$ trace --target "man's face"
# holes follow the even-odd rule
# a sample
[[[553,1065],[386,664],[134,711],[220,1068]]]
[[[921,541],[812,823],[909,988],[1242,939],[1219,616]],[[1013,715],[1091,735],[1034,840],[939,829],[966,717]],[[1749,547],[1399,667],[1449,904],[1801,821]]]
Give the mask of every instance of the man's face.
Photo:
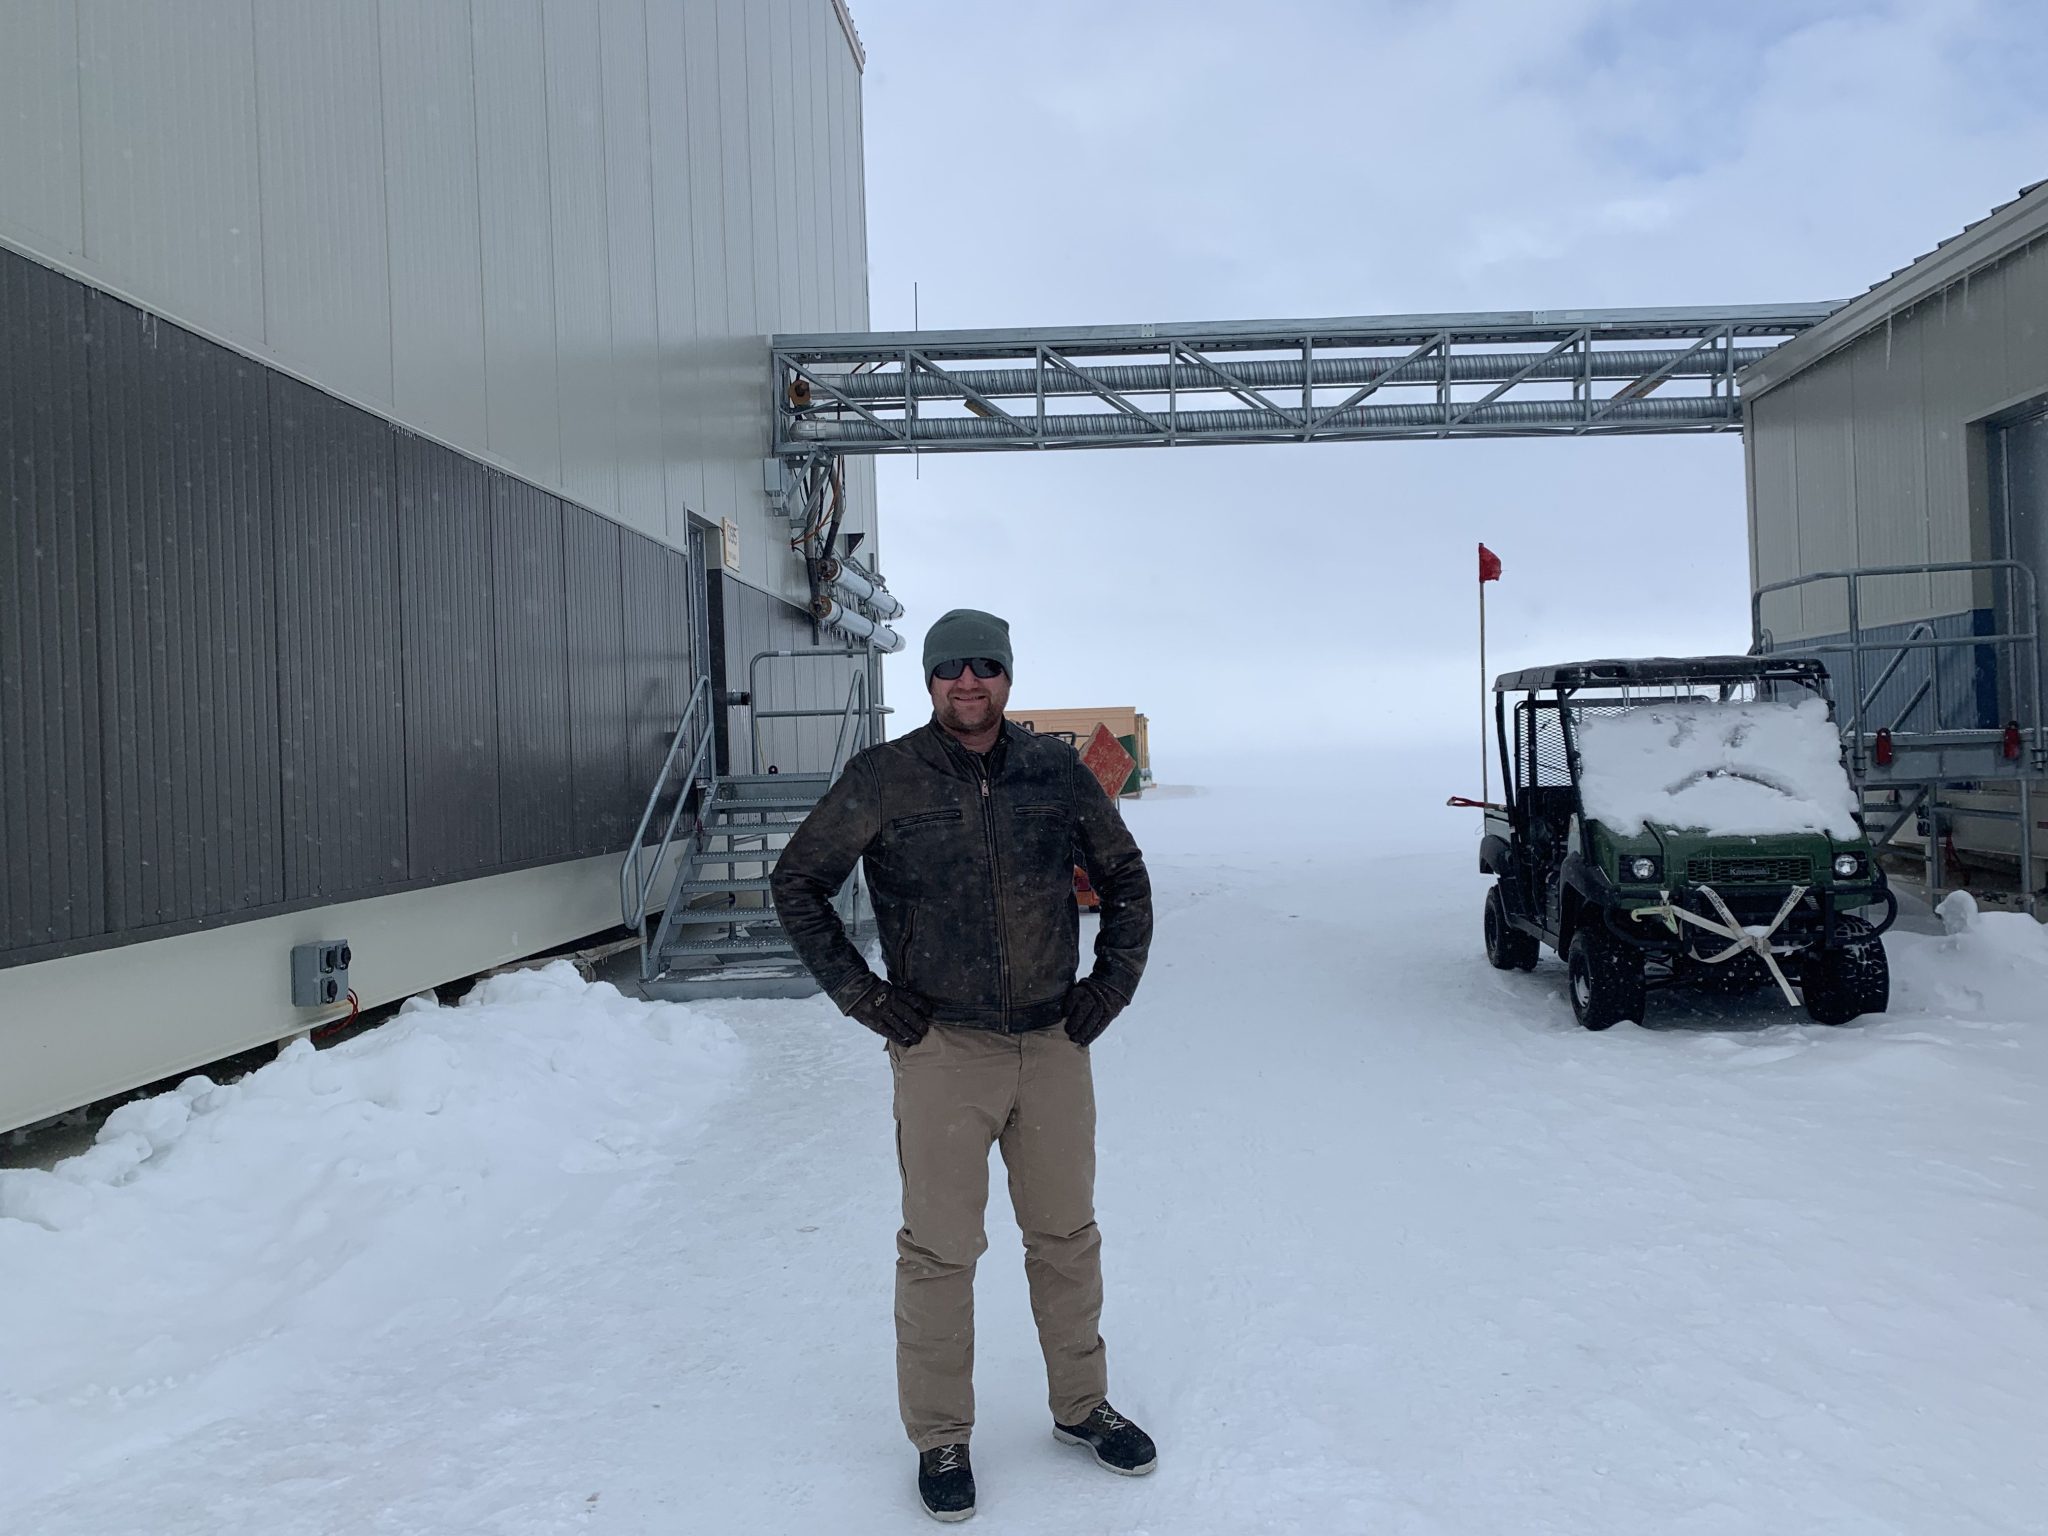
[[[935,712],[941,725],[955,734],[970,736],[987,730],[1001,719],[1010,693],[1010,679],[1006,672],[984,679],[975,676],[972,667],[963,667],[959,677],[950,681],[934,676],[927,680]]]

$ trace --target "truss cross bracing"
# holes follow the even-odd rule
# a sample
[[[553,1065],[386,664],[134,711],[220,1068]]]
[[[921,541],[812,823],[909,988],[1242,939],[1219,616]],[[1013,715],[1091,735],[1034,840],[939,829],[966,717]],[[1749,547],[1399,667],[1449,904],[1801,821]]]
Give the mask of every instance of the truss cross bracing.
[[[787,459],[830,455],[1296,441],[1719,432],[1742,425],[1735,377],[1781,342],[1826,318],[1836,304],[1736,308],[1478,313],[1141,326],[776,336],[771,338],[779,395],[775,453]]]

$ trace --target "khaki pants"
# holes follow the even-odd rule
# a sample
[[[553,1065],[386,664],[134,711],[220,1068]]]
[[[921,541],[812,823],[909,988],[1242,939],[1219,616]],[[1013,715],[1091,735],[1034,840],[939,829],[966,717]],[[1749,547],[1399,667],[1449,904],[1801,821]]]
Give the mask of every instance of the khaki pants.
[[[1077,1423],[1106,1397],[1106,1358],[1099,1330],[1102,1286],[1093,1199],[1095,1113],[1089,1056],[1058,1027],[1017,1035],[937,1025],[913,1048],[890,1045],[905,1224],[898,1235],[896,1306],[900,1408],[907,1433],[919,1451],[969,1439],[973,1421],[973,1280],[977,1260],[986,1248],[984,1221],[991,1143],[1000,1144],[1026,1253],[1026,1274],[1048,1376],[1050,1408],[1056,1423]]]

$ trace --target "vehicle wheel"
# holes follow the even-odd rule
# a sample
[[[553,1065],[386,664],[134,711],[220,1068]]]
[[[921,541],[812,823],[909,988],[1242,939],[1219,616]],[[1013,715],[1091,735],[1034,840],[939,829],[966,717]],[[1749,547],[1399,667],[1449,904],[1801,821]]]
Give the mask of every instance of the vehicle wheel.
[[[1835,948],[1809,954],[1802,979],[1802,1000],[1813,1021],[1826,1025],[1844,1024],[1864,1014],[1886,1012],[1889,1000],[1889,967],[1881,936],[1862,918],[1847,914],[1836,917],[1836,931],[1842,942]]]
[[[1638,952],[1593,930],[1582,928],[1572,937],[1567,954],[1568,981],[1574,1013],[1580,1025],[1590,1030],[1604,1030],[1623,1020],[1643,1021],[1646,1011],[1646,985],[1642,958]]]
[[[1539,946],[1537,940],[1516,928],[1508,921],[1501,889],[1498,883],[1487,893],[1484,912],[1485,947],[1489,961],[1497,969],[1533,970],[1539,957]]]

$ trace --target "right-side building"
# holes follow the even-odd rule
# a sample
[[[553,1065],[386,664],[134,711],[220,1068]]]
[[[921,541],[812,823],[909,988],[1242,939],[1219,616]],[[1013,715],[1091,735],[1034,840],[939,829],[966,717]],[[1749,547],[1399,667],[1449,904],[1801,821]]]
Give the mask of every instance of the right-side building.
[[[1956,857],[2008,872],[2025,865],[2022,893],[2041,891],[2048,846],[2044,769],[2040,633],[2048,626],[2048,181],[2043,181],[1892,275],[1743,375],[1751,566],[1758,643],[1776,650],[1819,650],[1829,662],[1856,769],[1877,810],[1896,805],[1900,839],[1925,849],[1931,885],[1957,884]]]

